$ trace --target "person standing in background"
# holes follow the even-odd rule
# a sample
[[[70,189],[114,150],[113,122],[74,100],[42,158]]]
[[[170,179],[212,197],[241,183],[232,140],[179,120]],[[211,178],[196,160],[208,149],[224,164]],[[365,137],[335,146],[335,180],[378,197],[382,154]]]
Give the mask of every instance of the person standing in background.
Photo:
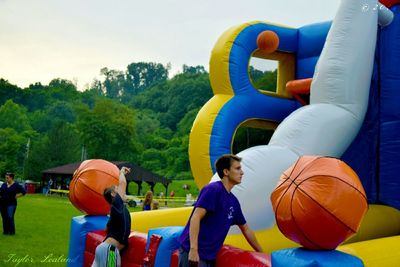
[[[144,211],[151,210],[152,206],[153,198],[153,193],[152,191],[148,191],[145,196],[143,203],[142,210]]]
[[[5,180],[6,182],[1,185],[0,192],[1,204],[0,206],[3,223],[3,235],[15,235],[15,225],[14,216],[16,211],[17,205],[17,198],[18,198],[26,194],[25,190],[19,183],[14,181],[14,173],[6,173]]]
[[[48,182],[47,187],[46,196],[51,193],[50,191],[51,187],[52,189],[53,181],[51,177]]]

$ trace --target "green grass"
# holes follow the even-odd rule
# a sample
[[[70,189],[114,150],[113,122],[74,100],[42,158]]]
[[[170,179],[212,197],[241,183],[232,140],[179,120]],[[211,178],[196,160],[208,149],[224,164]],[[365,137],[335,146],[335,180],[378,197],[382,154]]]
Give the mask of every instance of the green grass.
[[[16,236],[7,236],[0,234],[0,266],[66,266],[65,260],[68,258],[69,235],[71,218],[82,214],[69,201],[67,197],[52,196],[48,197],[38,194],[28,195],[19,199],[17,209],[15,216],[16,232]]]

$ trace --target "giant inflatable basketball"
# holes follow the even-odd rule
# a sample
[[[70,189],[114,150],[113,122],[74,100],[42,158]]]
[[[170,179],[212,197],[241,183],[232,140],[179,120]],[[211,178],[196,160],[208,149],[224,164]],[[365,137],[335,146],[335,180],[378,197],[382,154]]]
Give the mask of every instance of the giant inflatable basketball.
[[[278,185],[271,195],[271,199],[278,227],[286,237],[310,249],[334,249],[349,237],[358,231],[361,221],[368,208],[365,192],[356,173],[344,162],[335,158],[312,156],[303,156],[281,175]]]
[[[112,185],[118,185],[119,177],[119,170],[117,166],[110,162],[98,159],[84,161],[74,173],[70,186],[69,196],[70,200],[75,207],[89,215],[107,215],[109,211],[109,204],[104,200],[103,193],[104,189]]]

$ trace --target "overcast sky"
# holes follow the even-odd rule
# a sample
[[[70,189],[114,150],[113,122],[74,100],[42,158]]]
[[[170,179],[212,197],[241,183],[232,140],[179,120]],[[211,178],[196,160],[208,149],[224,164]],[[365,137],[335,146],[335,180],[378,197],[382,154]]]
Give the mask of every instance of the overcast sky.
[[[268,21],[292,27],[298,27],[317,22],[332,20],[339,5],[340,0],[262,0],[140,0],[5,0],[0,0],[0,77],[21,87],[25,87],[34,82],[48,83],[54,78],[62,78],[76,81],[81,89],[95,78],[99,78],[99,70],[104,67],[112,69],[125,70],[127,65],[133,62],[155,62],[164,64],[171,63],[173,74],[180,70],[183,64],[192,66],[201,65],[208,69],[210,53],[216,41],[223,32],[232,26],[255,20]]]

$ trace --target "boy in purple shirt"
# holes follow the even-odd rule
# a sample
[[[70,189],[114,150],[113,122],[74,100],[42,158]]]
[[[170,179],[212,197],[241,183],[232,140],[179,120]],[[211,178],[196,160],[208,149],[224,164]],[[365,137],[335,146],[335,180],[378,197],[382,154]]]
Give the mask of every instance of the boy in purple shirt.
[[[235,196],[231,193],[231,189],[236,185],[241,183],[243,172],[241,168],[241,158],[235,155],[222,155],[216,162],[216,169],[221,181],[211,183],[204,187],[201,191],[190,218],[179,240],[181,247],[179,251],[179,267],[196,266],[215,266],[215,260],[218,252],[222,246],[231,225],[238,225],[249,244],[257,251],[261,252],[262,250],[253,232],[248,226],[241,210],[239,202]]]

